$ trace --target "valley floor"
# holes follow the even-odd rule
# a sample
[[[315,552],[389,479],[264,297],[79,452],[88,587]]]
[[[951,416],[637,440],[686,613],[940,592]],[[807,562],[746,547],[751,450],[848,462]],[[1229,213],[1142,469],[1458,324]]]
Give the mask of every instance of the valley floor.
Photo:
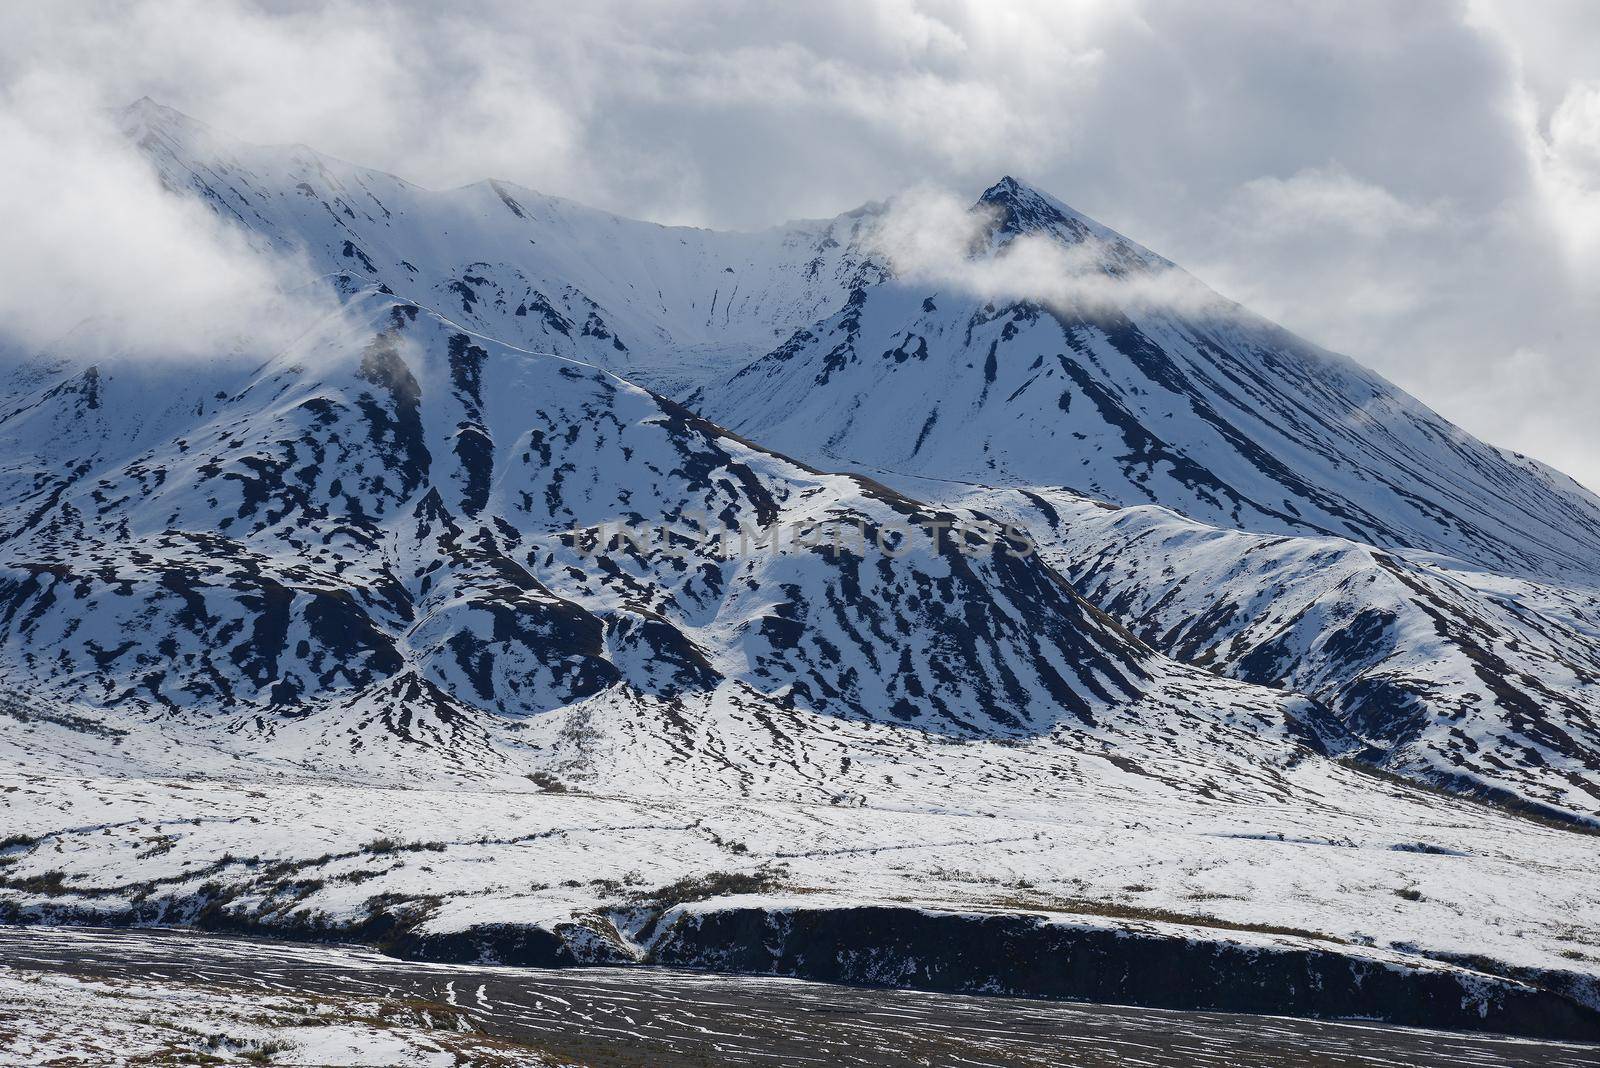
[[[845,795],[835,804],[675,793],[621,795],[549,782],[520,789],[444,784],[407,789],[303,778],[80,778],[11,771],[0,779],[0,917],[16,922],[182,925],[374,943],[410,958],[526,964],[670,964],[951,991],[1063,996],[1167,1007],[1382,1018],[1391,1022],[1587,1039],[1600,1035],[1600,856],[1595,837],[1416,790],[1328,761],[1307,761],[1258,794],[1176,788],[1186,770],[1156,763],[1083,775],[1084,755],[1074,776],[1064,764],[1049,790],[986,799],[981,789],[942,785],[937,803],[908,784],[901,795]],[[1076,953],[1095,963],[1082,975],[1058,963]],[[1017,769],[1029,767],[1027,747],[1009,749]],[[1163,972],[1198,977],[1173,986]]]
[[[808,1066],[963,1064],[999,1068],[1046,1064],[1084,1068],[1236,1065],[1356,1068],[1454,1066],[1573,1068],[1600,1064],[1600,1048],[1375,1026],[857,988],[761,977],[729,978],[665,970],[567,969],[559,971],[405,963],[360,950],[165,932],[0,928],[0,1065],[131,1065],[187,1053],[283,1065],[511,1065]]]

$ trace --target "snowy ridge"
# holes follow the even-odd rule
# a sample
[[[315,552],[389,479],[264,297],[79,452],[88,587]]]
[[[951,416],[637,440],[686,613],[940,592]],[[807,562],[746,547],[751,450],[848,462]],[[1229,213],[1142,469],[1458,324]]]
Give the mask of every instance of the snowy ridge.
[[[829,313],[850,289],[884,277],[858,245],[872,210],[755,233],[727,233],[635,221],[491,179],[449,191],[429,191],[393,176],[328,157],[303,146],[260,147],[237,142],[168,108],[143,100],[120,115],[123,129],[151,161],[169,188],[200,199],[268,247],[304,256],[317,270],[363,278],[423,306],[437,308],[465,327],[522,347],[576,356],[666,390],[700,381],[710,367],[756,358],[803,324]]]

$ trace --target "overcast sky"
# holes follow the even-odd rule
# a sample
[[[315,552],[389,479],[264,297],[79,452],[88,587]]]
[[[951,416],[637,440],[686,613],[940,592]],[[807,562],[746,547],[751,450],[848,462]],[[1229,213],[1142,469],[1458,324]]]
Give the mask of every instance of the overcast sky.
[[[1524,0],[1520,3],[1418,2],[913,2],[619,4],[511,1],[451,4],[6,4],[0,7],[0,133],[37,151],[0,186],[7,233],[48,229],[36,216],[43,198],[69,200],[52,155],[101,177],[86,199],[121,177],[51,145],[72,109],[151,96],[249,141],[302,143],[436,187],[495,176],[641,218],[724,227],[758,227],[797,217],[826,216],[909,187],[934,185],[972,196],[1005,172],[1027,180],[1187,267],[1225,295],[1374,367],[1484,439],[1535,455],[1600,488],[1600,3]],[[101,239],[127,247],[84,251],[115,262],[144,234],[124,225]],[[197,281],[215,275],[204,258],[192,270]]]

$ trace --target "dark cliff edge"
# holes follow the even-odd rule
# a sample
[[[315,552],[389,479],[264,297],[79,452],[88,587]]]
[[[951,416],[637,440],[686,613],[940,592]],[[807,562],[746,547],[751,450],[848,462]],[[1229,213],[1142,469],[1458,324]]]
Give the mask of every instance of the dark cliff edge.
[[[315,941],[365,943],[400,959],[538,967],[655,965],[720,973],[780,976],[833,983],[951,993],[1056,999],[1163,1009],[1248,1013],[1492,1033],[1537,1039],[1600,1043],[1600,1008],[1593,1007],[1594,977],[1517,970],[1483,958],[1450,962],[1380,952],[1340,943],[1159,923],[1117,923],[1090,916],[941,912],[904,905],[813,907],[775,903],[703,902],[647,917],[648,941],[632,943],[612,919],[596,916],[545,926],[507,920],[450,931],[426,930],[426,909],[398,901],[353,925],[304,914],[264,918],[210,904],[167,900],[155,909],[57,908],[0,901],[0,922],[189,927],[207,931]]]
[[[866,906],[828,909],[778,909],[743,907],[685,912],[669,920],[650,953],[651,963],[723,971],[765,973],[832,982],[905,987],[934,991],[1056,998],[1170,1009],[1205,1010],[1319,1018],[1357,1018],[1401,1025],[1581,1041],[1600,1041],[1600,1012],[1540,986],[1470,969],[1405,964],[1352,953],[1331,942],[1325,949],[1286,939],[1283,944],[1252,944],[1195,928],[1192,935],[1171,934],[1168,928],[1088,926],[1025,915],[940,913],[904,907]]]

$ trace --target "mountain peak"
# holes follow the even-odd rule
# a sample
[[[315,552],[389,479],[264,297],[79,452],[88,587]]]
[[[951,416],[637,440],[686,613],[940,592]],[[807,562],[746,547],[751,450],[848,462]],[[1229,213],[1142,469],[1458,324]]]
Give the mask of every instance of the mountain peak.
[[[126,134],[133,135],[148,131],[156,131],[171,135],[192,134],[208,129],[205,124],[174,108],[158,102],[146,95],[131,104],[111,112],[117,124]]]
[[[1043,232],[1077,243],[1092,235],[1103,239],[1113,234],[1052,196],[1007,174],[985,190],[978,200],[979,207],[987,207],[996,214],[998,223],[996,235],[1001,241],[1024,233]]]
[[[982,193],[975,207],[994,217],[990,238],[997,248],[1022,235],[1042,235],[1070,245],[1088,243],[1102,245],[1107,252],[1106,269],[1113,273],[1142,268],[1169,268],[1174,266],[1170,261],[1074,209],[1051,194],[1006,174]]]
[[[1036,196],[1042,195],[1040,190],[1009,175],[1005,175],[984,191],[980,199],[987,202],[1014,198],[1028,194]]]
[[[1053,217],[1064,217],[1077,214],[1060,201],[1034,186],[1006,174],[987,189],[979,197],[979,203],[1007,210],[1047,215]]]
[[[121,109],[121,116],[153,122],[194,124],[195,120],[174,108],[156,101],[146,95]]]

